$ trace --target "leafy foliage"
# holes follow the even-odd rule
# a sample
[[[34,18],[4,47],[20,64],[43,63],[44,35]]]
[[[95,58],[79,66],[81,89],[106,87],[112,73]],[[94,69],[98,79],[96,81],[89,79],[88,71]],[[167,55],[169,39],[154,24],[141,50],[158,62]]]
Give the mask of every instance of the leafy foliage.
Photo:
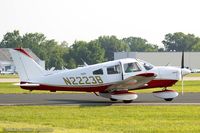
[[[122,41],[116,38],[118,37],[114,36],[102,36],[100,37],[99,37],[97,41],[99,42],[101,46],[105,49],[105,58],[106,56],[105,60],[113,60],[114,51],[115,52],[129,51],[129,47],[128,44],[127,44]]]
[[[0,44],[0,47],[3,48],[9,48],[18,47],[22,47],[22,38],[19,33],[19,31],[14,30],[13,32],[9,32],[5,34],[3,39]]]
[[[177,32],[173,34],[170,33],[165,35],[165,40],[163,40],[163,43],[166,49],[166,51],[200,51],[200,49],[196,46],[199,42],[200,40],[197,36],[196,38],[193,34],[187,34],[187,35],[181,32]]]
[[[113,56],[114,52],[132,51],[143,52],[162,51],[160,52],[167,51],[172,51],[170,50],[181,51],[183,50],[188,51],[200,51],[200,39],[192,34],[185,34],[181,32],[173,33],[166,34],[165,38],[163,41],[165,48],[158,48],[158,46],[154,44],[150,44],[147,40],[139,37],[131,37],[119,39],[115,36],[101,36],[98,38],[89,42],[81,41],[76,41],[69,47],[66,41],[60,43],[52,39],[48,40],[44,34],[40,33],[26,33],[25,35],[21,36],[19,31],[15,30],[13,32],[9,32],[5,34],[0,44],[0,48],[14,48],[18,47],[29,48],[40,58],[46,61],[46,68],[49,69],[54,66],[57,69],[62,69],[63,67],[70,68],[74,68],[79,65],[83,64],[83,60],[89,64],[93,64],[113,60]]]
[[[139,37],[129,37],[127,38],[123,38],[122,40],[129,46],[131,51],[147,52],[159,51],[158,50],[158,46],[156,45],[150,44],[147,42],[148,41]]]

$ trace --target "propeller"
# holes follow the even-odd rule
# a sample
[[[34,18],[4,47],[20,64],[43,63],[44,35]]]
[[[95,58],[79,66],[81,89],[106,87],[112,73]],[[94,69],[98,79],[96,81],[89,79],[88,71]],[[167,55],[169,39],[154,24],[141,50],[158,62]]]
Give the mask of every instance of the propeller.
[[[190,74],[191,72],[191,70],[187,68],[185,68],[184,61],[184,51],[182,51],[182,55],[181,64],[181,75],[182,89],[182,96],[184,92],[183,93],[184,89],[184,81],[183,77],[186,75]]]
[[[182,51],[181,65],[181,82],[182,88],[181,87],[182,92],[182,96],[184,92],[184,83],[183,76],[184,62],[184,51]]]
[[[181,68],[184,68],[184,51],[182,51],[182,55],[181,64]]]

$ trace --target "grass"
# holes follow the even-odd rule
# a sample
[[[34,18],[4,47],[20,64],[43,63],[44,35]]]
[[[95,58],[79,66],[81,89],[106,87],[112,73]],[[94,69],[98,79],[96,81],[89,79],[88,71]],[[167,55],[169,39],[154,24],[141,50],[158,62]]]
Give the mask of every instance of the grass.
[[[29,91],[21,89],[19,86],[14,85],[14,83],[0,83],[0,93],[2,94],[17,93],[28,93]]]
[[[4,131],[10,128],[18,129],[29,128],[33,129],[42,128],[52,129],[56,132],[81,133],[120,133],[150,132],[162,132],[166,133],[171,132],[200,132],[200,118],[199,120],[200,112],[200,106],[105,106],[91,106],[93,107],[87,106],[80,107],[76,106],[71,107],[61,106],[0,106],[0,131]]]
[[[18,78],[20,77],[16,74],[0,74],[0,78]]]
[[[200,73],[192,73],[188,75],[185,76],[188,77],[200,77]]]
[[[0,86],[0,94],[25,94],[32,93],[37,94],[50,93],[54,93],[56,92],[42,91],[35,91],[37,90],[33,91],[25,90],[20,88],[20,86],[13,85],[15,84],[13,83],[8,82],[4,82],[2,83],[1,81]],[[59,91],[55,93],[82,93],[84,92],[79,92],[63,91]]]

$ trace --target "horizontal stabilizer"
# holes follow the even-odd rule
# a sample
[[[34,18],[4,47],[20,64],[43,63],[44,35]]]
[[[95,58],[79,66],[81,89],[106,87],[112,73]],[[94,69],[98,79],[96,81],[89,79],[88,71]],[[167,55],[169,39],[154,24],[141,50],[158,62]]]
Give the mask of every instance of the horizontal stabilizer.
[[[28,83],[23,84],[19,83],[15,83],[14,85],[19,86],[32,86],[32,87],[36,86],[40,86],[40,84]]]

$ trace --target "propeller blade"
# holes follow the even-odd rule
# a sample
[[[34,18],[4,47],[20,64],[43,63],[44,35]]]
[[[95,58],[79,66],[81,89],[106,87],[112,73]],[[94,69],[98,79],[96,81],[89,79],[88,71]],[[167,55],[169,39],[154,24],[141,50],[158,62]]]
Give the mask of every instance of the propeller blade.
[[[184,51],[182,51],[182,55],[181,64],[181,68],[184,68]]]
[[[182,84],[181,82],[182,88],[181,87],[182,92],[182,96],[184,92],[184,83],[183,76],[184,62],[184,51],[182,51],[182,55],[181,64],[181,80]]]
[[[182,70],[181,68],[181,80],[182,84],[181,82],[182,88],[181,87],[182,92],[182,96],[184,93],[184,83]]]

